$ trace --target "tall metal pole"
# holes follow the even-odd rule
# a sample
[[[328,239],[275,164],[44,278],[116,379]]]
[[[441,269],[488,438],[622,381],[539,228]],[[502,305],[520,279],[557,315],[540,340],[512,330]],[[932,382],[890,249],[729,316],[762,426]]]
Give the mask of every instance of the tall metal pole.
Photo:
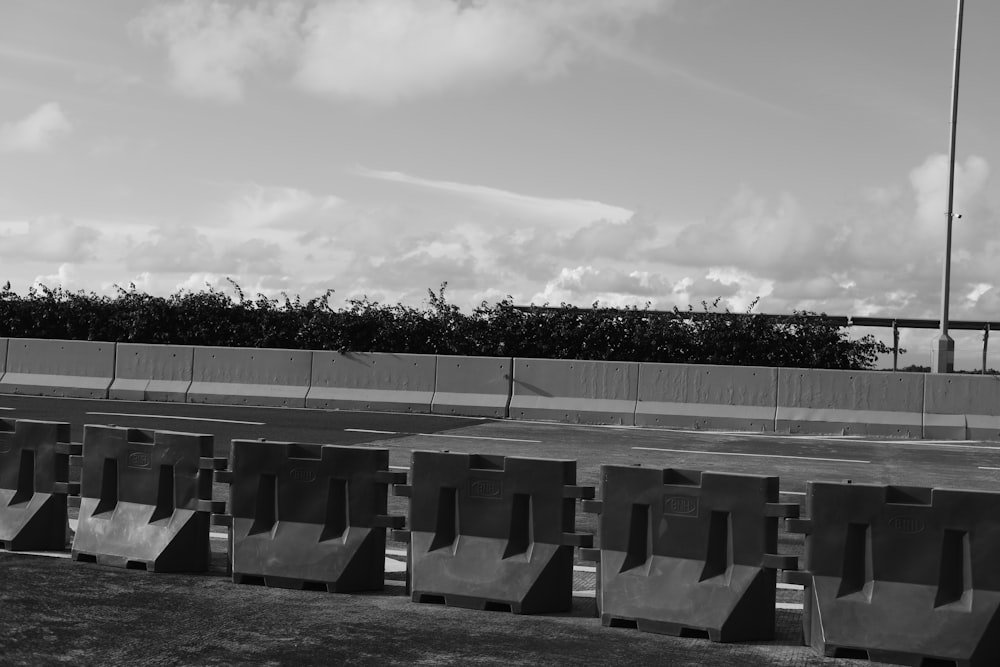
[[[953,73],[952,84],[949,153],[949,170],[948,197],[946,217],[946,241],[943,268],[940,334],[937,343],[937,356],[935,372],[942,373],[954,372],[954,341],[949,335],[949,304],[952,234],[952,226],[954,215],[954,184],[958,103],[962,29],[964,9],[964,0],[957,0],[957,7]]]

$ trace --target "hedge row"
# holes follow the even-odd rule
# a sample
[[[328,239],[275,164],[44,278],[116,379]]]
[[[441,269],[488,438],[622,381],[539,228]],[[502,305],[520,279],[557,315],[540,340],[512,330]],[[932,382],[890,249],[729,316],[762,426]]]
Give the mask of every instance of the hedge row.
[[[366,299],[349,300],[347,308],[333,309],[329,304],[332,290],[317,299],[247,297],[235,282],[235,298],[211,287],[201,292],[184,291],[165,298],[120,288],[114,296],[39,287],[20,297],[7,286],[0,292],[0,336],[89,340],[142,343],[497,356],[851,369],[871,368],[887,348],[871,336],[851,340],[844,329],[803,312],[780,318],[719,310],[717,303],[703,305],[703,311],[652,312],[648,308],[608,309],[580,309],[570,306],[517,308],[509,298],[490,305],[485,302],[467,315],[446,300],[444,284],[437,293],[430,291],[426,308],[382,304]]]

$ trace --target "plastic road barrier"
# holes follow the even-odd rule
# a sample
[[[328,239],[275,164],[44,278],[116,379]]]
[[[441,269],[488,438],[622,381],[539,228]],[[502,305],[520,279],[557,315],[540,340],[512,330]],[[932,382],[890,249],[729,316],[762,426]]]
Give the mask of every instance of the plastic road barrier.
[[[779,368],[778,373],[778,386],[776,420],[776,430],[780,432],[873,435],[919,438],[922,431],[924,378],[923,374],[872,371],[803,369]]]
[[[194,347],[186,346],[150,345],[118,343],[115,364],[115,378],[109,390],[109,398],[120,400],[139,400],[185,402],[187,393],[192,381]]]
[[[436,374],[435,387],[431,411],[436,414],[444,414],[504,418],[509,416],[509,409],[512,375],[512,359],[504,357],[478,357],[438,356],[436,360]]]
[[[947,664],[974,667],[1000,665],[1000,568],[996,567],[1000,556],[1000,493],[974,491],[820,482],[810,482],[806,494],[808,520],[789,520],[789,531],[806,533],[806,572],[792,574],[788,580],[806,585],[803,624],[805,642],[822,655],[913,665]]]
[[[777,382],[777,369],[773,368],[641,363],[639,367],[639,382],[635,421],[636,426],[657,426],[698,429],[714,429],[756,431],[774,431]]]
[[[0,393],[85,398],[107,398],[109,387],[113,379],[115,360],[115,343],[80,341],[31,339],[13,338],[8,341],[6,370],[0,383]]]
[[[799,505],[778,503],[778,477],[605,465],[601,467],[601,501],[584,501],[584,510],[600,513],[599,531],[600,549],[583,550],[583,558],[599,561],[598,605],[603,626],[625,627],[679,636],[696,631],[718,642],[773,639],[775,629],[776,568],[796,570],[797,557],[777,555],[778,517],[797,517]]]
[[[0,549],[15,551],[65,550],[67,543],[68,524],[67,517],[67,493],[78,493],[78,485],[68,483],[68,462],[70,453],[78,453],[79,445],[69,444],[71,426],[67,423],[25,420],[0,420]]]
[[[213,437],[209,435],[146,430],[108,426],[85,425],[82,457],[71,457],[71,463],[82,466],[80,497],[73,499],[80,509],[77,530],[72,546],[73,560],[155,571],[206,571],[209,564],[209,531],[211,514],[224,512],[224,503],[212,501],[212,471],[225,468],[226,458],[213,458]]]
[[[397,495],[410,496],[409,531],[394,531],[394,537],[410,541],[408,571],[412,599],[417,602],[437,602],[465,608],[506,610],[521,614],[567,611],[572,604],[573,558],[575,546],[592,546],[592,535],[575,532],[575,498],[593,498],[594,488],[575,486],[576,461],[413,451],[410,486],[395,486]]]
[[[305,407],[305,398],[309,388],[312,358],[312,351],[274,349],[208,347],[195,347],[194,352],[193,379],[187,395],[187,402],[284,407]]]
[[[235,583],[256,583],[285,588],[321,588],[332,593],[383,589],[386,528],[403,528],[404,517],[387,516],[388,485],[406,482],[406,474],[388,471],[388,449],[234,440],[230,451],[231,471],[216,471],[216,480],[230,484],[230,513],[213,517],[213,524],[230,526],[232,578]]]
[[[429,413],[431,409],[434,388],[436,359],[434,355],[338,352],[315,352],[313,357],[312,380],[306,403],[309,408]]]
[[[529,359],[515,359],[510,415],[514,419],[549,420],[574,423],[633,425],[638,391],[638,362],[626,362]]]

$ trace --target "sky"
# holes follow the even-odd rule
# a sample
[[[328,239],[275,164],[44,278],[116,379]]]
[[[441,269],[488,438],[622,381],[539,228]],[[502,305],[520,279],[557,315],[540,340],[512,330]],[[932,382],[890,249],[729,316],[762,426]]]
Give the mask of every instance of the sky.
[[[945,239],[950,97],[956,2],[944,0],[265,0],[0,0],[0,278],[22,295],[34,284],[113,294],[116,285],[161,295],[239,283],[247,294],[318,296],[332,288],[334,308],[360,297],[421,307],[445,281],[447,298],[465,310],[509,297],[517,304],[634,305],[665,309],[721,299],[720,307],[770,313],[804,310],[840,315],[938,318]],[[993,171],[1000,162],[1000,87],[995,85],[1000,2],[966,0],[958,124],[951,319],[1000,320],[1000,196]],[[928,364],[935,332],[905,331],[903,364]],[[981,363],[981,333],[955,334],[959,369]]]

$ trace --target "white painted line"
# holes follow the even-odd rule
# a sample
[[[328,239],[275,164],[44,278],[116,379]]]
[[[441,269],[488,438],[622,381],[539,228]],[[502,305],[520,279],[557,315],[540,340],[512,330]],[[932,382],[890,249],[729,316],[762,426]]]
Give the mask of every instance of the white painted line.
[[[803,585],[796,584],[780,583],[780,582],[776,584],[776,589],[787,590],[795,590],[800,591],[805,589]]]
[[[407,554],[406,550],[395,549],[391,549],[387,548],[384,552],[388,555],[405,557]]]
[[[12,411],[16,409],[16,408],[0,406],[0,410],[7,410]]]
[[[389,469],[394,470],[409,471],[409,467],[405,466],[389,466]]]
[[[7,553],[13,555],[24,555],[46,557],[52,558],[67,559],[71,558],[72,554],[68,551],[64,552],[50,551],[12,551],[0,550],[0,553]]]
[[[801,603],[786,603],[778,602],[774,605],[776,609],[787,610],[803,610],[805,606]]]
[[[385,573],[392,573],[405,572],[407,567],[405,562],[390,558],[386,558],[384,563]]]
[[[578,591],[573,591],[573,597],[595,598],[597,593],[593,590],[580,590]]]
[[[573,567],[574,571],[592,573],[596,573],[596,567],[592,566],[577,566],[579,565]]]
[[[381,430],[361,429],[347,428],[343,430],[346,432],[374,434],[395,435],[399,432]]]
[[[978,466],[978,469],[983,470],[990,470],[995,471],[1000,470],[1000,467],[980,466]]]
[[[405,587],[406,584],[405,581],[391,580],[384,580],[383,585],[393,587]]]
[[[538,440],[497,437],[459,435],[435,433],[421,433],[416,435],[428,437],[463,439],[492,441],[515,442],[537,444],[543,442]]]
[[[631,447],[635,450],[656,451],[685,454],[696,454],[726,456],[734,456],[789,459],[815,461],[846,463],[867,464],[872,463],[867,460],[861,460],[829,458],[783,455],[734,452],[717,452],[701,450],[690,450],[644,447]]]
[[[78,524],[78,519],[68,519],[68,523],[70,528],[72,531],[76,532]]]
[[[219,540],[224,539],[228,539],[229,536],[228,533],[222,532],[209,532],[210,538]]]
[[[86,415],[121,417],[131,417],[153,419],[165,419],[222,423],[260,426],[267,425],[263,422],[220,419],[185,416],[162,415],[150,414],[118,413],[108,412],[87,412]]]
[[[779,491],[779,495],[786,495],[803,496],[807,495],[806,492],[786,491]]]

